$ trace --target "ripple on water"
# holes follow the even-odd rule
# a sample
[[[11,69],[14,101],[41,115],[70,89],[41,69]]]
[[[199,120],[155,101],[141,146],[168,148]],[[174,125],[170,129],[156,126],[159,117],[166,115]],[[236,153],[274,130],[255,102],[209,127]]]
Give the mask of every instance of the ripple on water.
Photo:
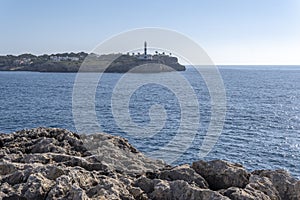
[[[249,170],[265,168],[273,169],[278,168],[284,168],[290,171],[295,176],[300,177],[300,106],[300,70],[279,70],[270,68],[263,70],[259,68],[250,68],[244,69],[240,67],[236,69],[219,69],[226,89],[227,107],[227,112],[223,131],[217,143],[205,159],[223,159],[243,164]],[[72,91],[76,74],[72,74],[7,72],[0,72],[0,89],[1,93],[0,104],[0,132],[8,133],[25,128],[32,128],[40,126],[56,126],[76,131],[72,114]],[[126,133],[117,125],[112,114],[110,98],[115,85],[123,74],[105,74],[97,89],[96,98],[96,112],[102,131],[128,138],[129,142],[145,153],[154,151],[166,145],[175,135],[178,129],[180,121],[180,109],[177,105],[176,95],[172,95],[172,92],[158,86],[142,88],[133,95],[134,101],[129,105],[131,114],[134,122],[141,126],[147,126],[150,119],[148,109],[154,103],[163,103],[166,109],[170,121],[160,133],[152,137],[146,138],[138,138]],[[205,84],[191,68],[181,73],[194,87],[199,100],[200,112],[200,125],[198,134],[190,147],[177,162],[177,164],[198,160],[198,154],[204,137],[207,131],[211,115],[211,100]],[[158,74],[159,78],[172,79],[172,73]],[[148,75],[136,74],[138,80],[143,79]],[[167,151],[176,151],[178,147],[174,146]],[[123,110],[127,112],[128,106],[124,105]],[[158,152],[154,157],[161,157]],[[184,102],[189,102],[187,96]],[[82,104],[86,103],[82,98]],[[187,126],[186,131],[190,131]]]

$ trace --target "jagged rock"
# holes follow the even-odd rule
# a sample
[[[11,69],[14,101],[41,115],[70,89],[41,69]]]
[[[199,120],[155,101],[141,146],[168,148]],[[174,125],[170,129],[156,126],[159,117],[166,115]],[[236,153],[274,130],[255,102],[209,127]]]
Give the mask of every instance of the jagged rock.
[[[245,188],[249,191],[260,191],[267,195],[271,200],[279,200],[281,199],[279,193],[270,180],[266,177],[260,177],[256,175],[251,175],[249,180],[249,184]]]
[[[229,198],[223,196],[217,192],[209,190],[210,189],[202,189],[194,185],[191,185],[186,182],[182,180],[170,181],[163,180],[159,180],[154,186],[154,191],[149,196],[153,199],[162,199],[183,200],[191,199],[200,200],[229,200]]]
[[[9,163],[1,162],[0,165],[0,175],[4,175],[9,174],[17,170],[16,168],[13,164]]]
[[[199,174],[208,182],[209,186],[210,189],[214,190],[225,189],[231,187],[236,187],[243,188],[249,183],[249,179],[250,175],[241,165],[237,164],[233,164],[225,161],[219,160],[214,160],[207,162],[203,161],[199,161],[195,162],[192,164],[192,168]]]
[[[118,136],[113,136],[100,133],[90,135],[82,135],[82,138],[87,149],[99,160],[104,164],[112,167],[116,170],[121,171],[132,174],[133,176],[144,173],[144,172],[157,170],[166,166],[164,162],[160,160],[153,160],[146,157],[136,149],[130,144],[129,144],[127,140]]]
[[[148,178],[144,176],[142,176],[137,179],[136,180],[133,185],[136,187],[137,187],[141,188],[144,192],[148,194],[152,192],[153,192],[154,188],[154,186],[158,180],[156,179],[153,180]]]
[[[73,181],[69,176],[63,175],[56,179],[56,182],[54,186],[49,190],[48,194],[47,199],[77,199],[79,200],[88,199],[86,194],[85,191],[76,184],[75,185]]]
[[[19,154],[42,153],[47,153],[51,152],[70,155],[75,156],[82,156],[88,150],[83,146],[83,142],[80,140],[80,136],[77,134],[64,129],[52,128],[35,128],[37,129],[24,130],[16,132],[11,134],[1,135],[1,140],[4,145],[1,149],[0,155],[4,153],[11,154]]]
[[[199,188],[196,184],[190,184],[183,180],[176,180],[172,181],[157,179],[150,179],[144,176],[140,177],[135,181],[134,186],[141,188],[148,197],[148,198],[153,199],[173,199],[181,200],[188,199],[229,199],[216,192],[212,191],[208,189]]]
[[[224,191],[220,191],[221,194],[228,197],[232,200],[271,200],[271,198],[262,192],[260,191],[251,191],[251,190],[234,187],[230,187]]]
[[[292,177],[287,171],[281,170],[277,170],[273,171],[269,170],[257,170],[253,172],[252,173],[252,174],[257,175],[261,177],[267,177],[272,183],[279,193],[281,199],[292,200],[299,200],[300,198],[300,181]]]
[[[276,189],[272,184],[272,183],[268,178],[264,177],[260,177],[252,174],[249,180],[249,184],[247,184],[245,188],[229,187],[231,188],[220,190],[220,193],[228,197],[233,200],[279,200],[281,199]]]
[[[205,179],[198,174],[188,165],[181,165],[183,166],[178,166],[173,168],[169,170],[164,170],[159,173],[158,178],[160,179],[172,181],[175,180],[183,180],[191,184],[195,183],[198,187],[203,188],[208,188],[208,184]]]
[[[141,188],[137,187],[131,187],[129,190],[129,191],[133,196],[135,199],[144,200],[150,199],[148,197]]]
[[[83,135],[83,140],[79,135],[63,129],[51,128],[35,128],[37,129],[24,130],[10,134],[1,134],[0,139],[2,146],[0,149],[0,199],[102,199],[134,199],[133,194],[138,195],[132,188],[131,183],[137,173],[141,174],[149,171],[153,171],[165,166],[164,162],[154,160],[147,158],[139,152],[123,138],[104,134]],[[96,153],[88,150],[91,144],[96,145],[102,154]],[[87,138],[94,138],[93,143],[88,143],[84,143]],[[143,198],[142,192],[139,196]]]
[[[176,199],[180,200],[189,199],[235,199],[239,200],[254,199],[278,200],[282,199],[299,199],[299,181],[293,178],[285,171],[272,171],[268,170],[254,171],[251,175],[240,165],[218,160],[207,162],[201,161],[195,162],[192,166],[186,165],[172,167],[159,160],[153,160],[146,157],[136,149],[123,138],[102,133],[82,136],[64,129],[50,128],[37,128],[29,130],[24,130],[10,134],[0,134],[0,199],[18,199],[22,200],[33,199],[75,199],[82,200],[115,199],[138,199],[142,200],[153,199]]]
[[[121,198],[133,199],[133,198],[123,183],[114,178],[104,176],[99,173],[88,172],[84,170],[80,169],[74,170],[73,168],[67,175],[63,175],[56,179],[56,183],[49,192],[48,199],[71,199],[75,198],[82,199],[123,199]]]
[[[44,177],[42,174],[38,173],[36,174],[31,174],[28,178],[26,182],[27,183],[21,184],[19,185],[22,187],[18,187],[21,189],[22,188],[22,194],[24,194],[24,197],[28,199],[44,199],[46,196],[48,192],[54,184],[53,181],[50,180]],[[23,185],[23,189],[22,186],[22,184]]]

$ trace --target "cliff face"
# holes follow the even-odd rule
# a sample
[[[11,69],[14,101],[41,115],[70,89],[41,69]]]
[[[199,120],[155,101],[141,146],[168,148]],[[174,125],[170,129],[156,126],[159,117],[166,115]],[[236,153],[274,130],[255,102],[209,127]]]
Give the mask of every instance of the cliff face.
[[[240,165],[218,160],[208,162],[200,161],[195,162],[191,165],[169,166],[162,161],[147,158],[131,145],[123,138],[102,133],[90,135],[79,135],[63,129],[51,128],[39,128],[28,130],[24,130],[10,134],[0,134],[0,199],[206,199],[234,199],[238,200],[253,199],[277,200],[282,199],[300,199],[300,181],[293,178],[286,171],[280,170],[275,171],[263,170],[248,172]]]

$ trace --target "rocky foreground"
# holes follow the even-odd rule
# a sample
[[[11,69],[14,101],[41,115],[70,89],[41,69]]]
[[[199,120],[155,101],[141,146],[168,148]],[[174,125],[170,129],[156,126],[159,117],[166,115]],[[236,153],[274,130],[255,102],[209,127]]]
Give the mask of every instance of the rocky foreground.
[[[272,171],[268,170],[261,170],[250,172],[246,171],[241,165],[218,160],[208,162],[200,161],[195,162],[190,165],[184,165],[172,167],[159,160],[151,160],[143,155],[123,138],[105,134],[79,135],[63,129],[51,128],[39,128],[28,130],[24,130],[10,134],[0,134],[0,199],[106,199],[206,199],[220,199],[249,200],[253,199],[274,200],[285,199],[300,200],[300,181],[290,176],[288,172],[281,170]]]

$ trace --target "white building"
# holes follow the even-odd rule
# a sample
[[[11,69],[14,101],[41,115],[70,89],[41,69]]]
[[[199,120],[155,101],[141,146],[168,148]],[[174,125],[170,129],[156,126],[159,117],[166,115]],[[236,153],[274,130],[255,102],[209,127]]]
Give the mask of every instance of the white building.
[[[59,56],[50,56],[50,60],[55,61],[53,62],[68,61],[79,61],[79,58],[78,57],[74,57],[64,56],[65,57]]]

